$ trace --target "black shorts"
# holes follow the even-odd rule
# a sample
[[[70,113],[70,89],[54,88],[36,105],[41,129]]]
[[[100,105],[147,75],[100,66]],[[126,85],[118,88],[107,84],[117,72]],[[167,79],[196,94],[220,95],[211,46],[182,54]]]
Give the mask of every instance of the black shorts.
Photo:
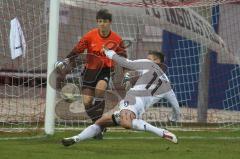
[[[103,80],[107,82],[107,84],[109,83],[111,71],[113,71],[113,68],[103,68],[99,70],[95,69],[87,69],[85,68],[83,72],[83,88],[86,87],[93,87],[95,88],[98,82],[98,81]]]

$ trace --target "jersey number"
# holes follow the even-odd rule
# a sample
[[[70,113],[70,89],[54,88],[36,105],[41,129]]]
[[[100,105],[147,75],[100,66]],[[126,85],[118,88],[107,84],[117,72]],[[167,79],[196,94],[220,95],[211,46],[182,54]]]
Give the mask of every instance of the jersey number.
[[[156,72],[153,73],[153,78],[151,80],[146,86],[145,88],[147,89],[151,88],[150,87],[156,79],[158,77]],[[156,86],[151,92],[151,95],[153,95],[162,84],[161,78],[160,80],[159,78]]]

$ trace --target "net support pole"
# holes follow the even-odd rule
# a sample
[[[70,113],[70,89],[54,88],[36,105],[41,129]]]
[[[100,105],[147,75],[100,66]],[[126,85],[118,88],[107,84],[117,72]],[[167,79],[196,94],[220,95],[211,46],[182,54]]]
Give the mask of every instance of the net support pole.
[[[209,75],[210,63],[209,54],[207,50],[205,53],[202,53],[202,57],[200,57],[200,60],[202,60],[202,63],[200,67],[199,79],[198,88],[198,97],[197,114],[197,121],[200,123],[207,123],[207,119],[208,103],[209,79]]]
[[[54,134],[55,116],[55,106],[56,94],[56,90],[50,86],[49,82],[49,78],[51,73],[54,69],[54,65],[57,60],[58,50],[58,40],[59,20],[59,8],[60,4],[59,0],[51,0],[50,3],[49,22],[49,33],[48,52],[48,57],[47,76],[47,86],[46,105],[45,124],[45,133],[48,135],[52,135]]]

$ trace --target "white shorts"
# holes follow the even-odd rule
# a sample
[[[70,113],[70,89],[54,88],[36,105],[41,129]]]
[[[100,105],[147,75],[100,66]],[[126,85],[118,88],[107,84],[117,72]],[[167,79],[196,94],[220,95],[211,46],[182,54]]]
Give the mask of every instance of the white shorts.
[[[114,113],[114,114],[119,116],[120,111],[123,110],[129,110],[133,112],[136,116],[136,118],[140,119],[145,111],[147,109],[154,104],[158,102],[159,102],[160,99],[164,98],[168,100],[172,105],[178,104],[175,93],[174,94],[173,90],[171,90],[167,92],[157,96],[139,97],[135,97],[134,96],[135,100],[134,102],[130,102],[125,99],[120,101],[119,106],[119,110],[115,112]],[[130,103],[135,103],[133,104],[128,104]]]

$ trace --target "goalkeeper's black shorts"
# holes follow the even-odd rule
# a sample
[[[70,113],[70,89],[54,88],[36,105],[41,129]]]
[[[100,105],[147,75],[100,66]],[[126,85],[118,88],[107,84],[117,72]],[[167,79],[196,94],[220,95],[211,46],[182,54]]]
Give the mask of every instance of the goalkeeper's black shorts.
[[[113,69],[114,68],[103,68],[98,70],[96,69],[89,69],[85,68],[83,72],[83,88],[88,87],[93,87],[95,88],[98,82],[98,81],[103,80],[107,82],[108,85],[109,82],[111,73]]]

